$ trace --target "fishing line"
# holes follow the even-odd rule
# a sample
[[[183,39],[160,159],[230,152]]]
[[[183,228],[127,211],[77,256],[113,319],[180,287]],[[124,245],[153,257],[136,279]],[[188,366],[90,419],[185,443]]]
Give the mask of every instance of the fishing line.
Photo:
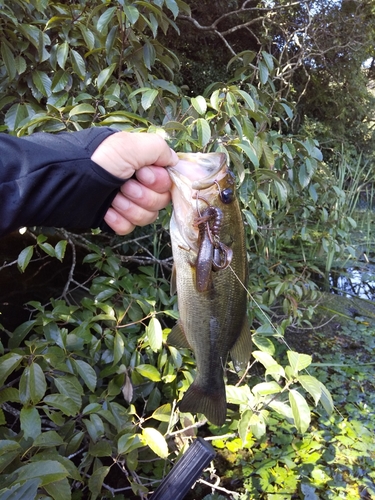
[[[265,318],[277,335],[288,349],[288,350],[292,351],[291,347],[289,346],[287,342],[282,335],[278,332],[277,328],[273,323],[271,319],[263,310],[256,300],[248,290],[237,274],[234,270],[230,264],[229,266],[228,266],[238,281],[245,290],[249,298],[254,302],[256,306],[261,312]],[[333,407],[336,413],[343,417],[341,413],[335,405],[333,405]],[[304,370],[307,374],[311,376],[306,367]]]
[[[271,319],[264,311],[261,307],[256,300],[248,290],[234,270],[231,265],[227,266],[229,267],[236,278],[244,289],[245,289],[248,296],[255,304],[256,306],[261,312],[267,321],[278,336],[289,350],[293,350],[291,348],[283,337],[279,332],[276,327],[273,323]]]

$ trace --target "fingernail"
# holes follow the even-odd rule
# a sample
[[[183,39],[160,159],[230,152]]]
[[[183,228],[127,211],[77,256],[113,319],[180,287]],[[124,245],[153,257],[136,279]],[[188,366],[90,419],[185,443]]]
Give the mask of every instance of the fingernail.
[[[141,198],[143,194],[143,191],[139,183],[135,181],[130,181],[126,183],[125,183],[123,191],[128,196],[131,198]]]
[[[179,160],[177,153],[172,149],[171,148],[172,160],[173,163],[171,164],[175,165]]]
[[[152,169],[148,167],[144,167],[143,169],[142,167],[142,183],[143,183],[151,185],[155,182],[156,178],[153,170]]]
[[[117,215],[115,211],[111,208],[109,208],[106,213],[104,219],[107,223],[112,223],[116,221],[117,219]]]

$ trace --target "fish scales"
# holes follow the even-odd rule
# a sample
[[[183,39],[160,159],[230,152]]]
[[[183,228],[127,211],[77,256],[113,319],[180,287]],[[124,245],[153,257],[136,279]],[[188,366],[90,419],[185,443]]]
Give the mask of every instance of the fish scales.
[[[172,286],[177,292],[180,319],[167,339],[169,343],[184,347],[189,346],[194,352],[197,368],[196,378],[185,394],[180,404],[180,410],[184,412],[203,413],[213,424],[222,425],[225,421],[227,411],[224,378],[224,368],[230,351],[236,369],[244,369],[250,357],[251,347],[251,339],[246,311],[247,305],[247,269],[245,237],[241,212],[238,201],[235,196],[233,177],[227,168],[225,155],[220,153],[200,154],[179,154],[180,160],[176,167],[168,169],[173,182],[172,197],[174,211],[172,216],[170,229],[174,262],[174,273]],[[222,212],[219,233],[216,238],[216,244],[222,244],[231,251],[231,260],[230,267],[209,273],[209,280],[203,291],[198,291],[197,281],[200,265],[198,258],[200,237],[197,220],[207,206],[214,207]],[[209,224],[205,230],[209,232]],[[207,268],[207,261],[203,263]]]

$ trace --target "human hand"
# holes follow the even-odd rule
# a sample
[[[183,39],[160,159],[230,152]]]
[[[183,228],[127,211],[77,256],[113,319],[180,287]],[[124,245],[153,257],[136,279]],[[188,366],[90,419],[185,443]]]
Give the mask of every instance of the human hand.
[[[166,206],[170,200],[171,181],[168,173],[163,167],[176,165],[178,158],[176,154],[158,134],[120,132],[107,137],[94,152],[91,159],[100,166],[117,177],[129,180],[123,184],[119,192],[114,199],[104,218],[105,222],[118,234],[123,235],[130,233],[136,225],[143,226],[154,222],[158,215],[158,211]],[[135,172],[136,179],[130,179]]]

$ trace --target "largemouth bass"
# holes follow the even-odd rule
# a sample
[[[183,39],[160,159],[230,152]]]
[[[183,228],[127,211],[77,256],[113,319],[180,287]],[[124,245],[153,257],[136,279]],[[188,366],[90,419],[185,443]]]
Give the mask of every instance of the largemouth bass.
[[[227,411],[224,377],[224,369],[229,351],[237,371],[244,369],[249,361],[251,350],[251,338],[246,310],[247,306],[247,264],[243,221],[235,190],[233,175],[227,168],[226,155],[222,153],[179,153],[179,164],[168,170],[173,183],[172,192],[173,212],[170,227],[174,265],[172,277],[172,292],[177,291],[179,320],[168,337],[168,342],[178,347],[190,347],[194,352],[197,368],[195,380],[185,394],[179,406],[181,412],[203,413],[211,423],[220,426],[225,422]]]

